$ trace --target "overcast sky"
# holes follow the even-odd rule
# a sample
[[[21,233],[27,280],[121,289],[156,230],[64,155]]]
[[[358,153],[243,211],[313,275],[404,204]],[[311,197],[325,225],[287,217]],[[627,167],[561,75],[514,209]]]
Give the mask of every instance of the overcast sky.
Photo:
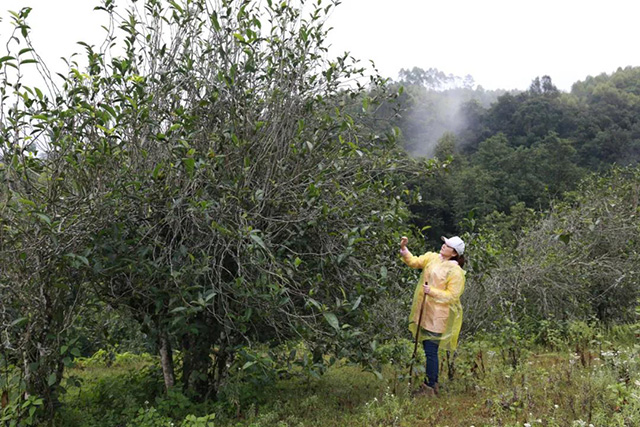
[[[619,67],[640,65],[640,26],[637,22],[640,12],[640,3],[632,0],[610,0],[606,1],[576,0],[345,0],[330,16],[329,25],[333,27],[329,41],[335,54],[346,51],[366,62],[371,58],[384,76],[396,78],[400,68],[434,68],[460,76],[472,75],[476,82],[487,89],[526,89],[536,76],[549,75],[558,88],[569,91],[572,83],[589,75],[613,72]],[[102,39],[103,14],[92,10],[97,0],[0,0],[0,10],[3,21],[0,27],[0,40],[5,41],[7,37],[8,10],[17,10],[24,6],[34,7],[29,20],[33,28],[32,39],[47,63],[55,67],[62,64],[57,58],[82,50],[75,43],[80,40],[98,44]]]

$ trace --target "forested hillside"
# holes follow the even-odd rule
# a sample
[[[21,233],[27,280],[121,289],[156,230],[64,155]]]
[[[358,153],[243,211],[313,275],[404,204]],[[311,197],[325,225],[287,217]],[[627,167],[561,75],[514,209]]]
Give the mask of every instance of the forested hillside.
[[[628,67],[610,75],[604,74],[574,84],[570,94],[557,91],[550,77],[535,78],[527,92],[498,94],[478,89],[458,88],[436,91],[426,83],[415,84],[415,78],[407,78],[396,84],[404,86],[404,104],[408,107],[392,122],[402,130],[405,146],[410,152],[427,153],[445,162],[450,156],[454,159],[439,179],[424,183],[416,183],[415,189],[420,192],[422,201],[411,206],[418,227],[431,226],[427,233],[434,243],[442,235],[456,232],[460,223],[473,211],[478,220],[493,212],[509,213],[512,207],[520,203],[535,210],[546,210],[553,200],[562,199],[563,193],[576,189],[581,179],[591,173],[603,172],[613,165],[624,166],[635,165],[640,157],[639,108],[638,85],[640,69]],[[430,123],[423,128],[440,129],[440,134],[425,135],[420,127],[424,123]],[[492,95],[496,100],[486,107],[486,98]],[[464,103],[454,100],[467,99]]]
[[[623,338],[633,334],[640,294],[638,198],[640,190],[640,68],[629,67],[574,83],[570,94],[557,90],[549,76],[535,77],[525,92],[485,91],[469,77],[459,78],[434,70],[402,70],[398,79],[369,72],[348,55],[327,59],[328,18],[338,1],[287,3],[227,0],[144,1],[130,11],[106,0],[96,9],[110,18],[105,44],[99,47],[83,44],[83,61],[70,60],[67,70],[48,70],[29,39],[29,7],[6,15],[15,32],[2,36],[8,50],[0,60],[0,376],[2,422],[8,425],[212,425],[256,417],[270,387],[292,381],[307,392],[322,383],[322,375],[352,364],[380,381],[390,381],[396,395],[406,382],[408,314],[416,276],[401,265],[397,254],[400,236],[409,235],[415,252],[436,248],[441,235],[462,235],[468,246],[463,337],[471,354],[459,364],[446,355],[449,380],[462,376],[461,393],[474,389],[485,349],[472,340],[477,334],[506,353],[503,361],[514,370],[522,363],[521,349],[535,345],[557,350],[576,344],[584,358],[598,330],[619,324]],[[637,361],[627,363],[617,411],[624,415],[638,377]],[[36,84],[24,79],[25,69],[37,69],[42,79]],[[612,414],[609,403],[594,402],[599,417]]]

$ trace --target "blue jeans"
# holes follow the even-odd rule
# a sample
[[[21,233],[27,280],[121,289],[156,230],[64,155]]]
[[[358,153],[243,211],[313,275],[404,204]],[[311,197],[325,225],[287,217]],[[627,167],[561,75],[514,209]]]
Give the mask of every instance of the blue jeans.
[[[439,364],[438,357],[439,339],[429,340],[428,339],[423,341],[423,346],[426,359],[426,375],[425,382],[428,386],[433,387],[438,383]],[[431,332],[427,332],[434,337],[440,337],[441,334]]]

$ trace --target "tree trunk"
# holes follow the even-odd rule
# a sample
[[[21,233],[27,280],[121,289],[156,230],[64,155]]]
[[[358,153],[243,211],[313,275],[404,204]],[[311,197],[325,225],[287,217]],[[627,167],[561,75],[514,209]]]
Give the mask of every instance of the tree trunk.
[[[59,400],[60,386],[64,372],[64,365],[59,354],[56,351],[51,354],[47,354],[44,349],[49,349],[53,348],[58,344],[47,340],[46,338],[41,338],[27,348],[22,355],[22,361],[23,367],[22,371],[25,388],[21,398],[24,403],[29,396],[34,396],[44,399],[44,404],[41,409],[43,412],[42,419],[47,420],[52,420],[56,411],[61,405]],[[55,374],[55,379],[51,382],[52,374]],[[42,348],[36,348],[36,342]],[[28,409],[26,409],[21,413],[26,414]]]
[[[162,331],[159,336],[159,348],[160,358],[164,381],[166,392],[175,385],[175,375],[173,362],[171,345],[168,337],[166,332]]]

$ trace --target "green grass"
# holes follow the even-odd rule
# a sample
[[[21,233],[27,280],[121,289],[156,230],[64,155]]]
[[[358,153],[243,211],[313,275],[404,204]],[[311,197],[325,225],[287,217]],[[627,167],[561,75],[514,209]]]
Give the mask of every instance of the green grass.
[[[514,370],[509,360],[505,362],[499,349],[488,350],[483,343],[462,343],[456,362],[454,379],[448,380],[447,368],[441,371],[442,389],[438,397],[411,397],[406,382],[397,378],[406,372],[406,363],[385,366],[382,381],[372,374],[344,363],[335,365],[319,378],[293,377],[268,386],[253,386],[247,383],[237,384],[235,389],[227,391],[225,401],[195,405],[179,393],[163,397],[161,378],[152,361],[131,360],[132,365],[108,368],[95,366],[71,370],[70,374],[83,379],[81,388],[70,387],[56,425],[68,427],[132,425],[150,426],[181,425],[187,414],[199,416],[216,413],[216,426],[481,426],[640,426],[640,347],[628,346],[588,352],[582,357],[571,352],[526,351]]]
[[[376,426],[518,426],[526,425],[555,426],[583,425],[606,426],[614,425],[627,426],[640,425],[640,375],[638,367],[638,350],[628,349],[601,359],[592,354],[585,367],[581,364],[580,357],[570,353],[531,353],[514,369],[505,365],[498,352],[482,352],[484,369],[471,369],[478,353],[465,360],[463,353],[457,361],[457,373],[453,380],[444,382],[440,396],[411,398],[406,384],[395,379],[402,369],[389,366],[385,369],[383,381],[354,367],[345,366],[335,367],[319,380],[308,383],[298,380],[283,381],[267,391],[269,398],[262,403],[245,404],[236,418],[220,419],[217,425],[232,426]]]

